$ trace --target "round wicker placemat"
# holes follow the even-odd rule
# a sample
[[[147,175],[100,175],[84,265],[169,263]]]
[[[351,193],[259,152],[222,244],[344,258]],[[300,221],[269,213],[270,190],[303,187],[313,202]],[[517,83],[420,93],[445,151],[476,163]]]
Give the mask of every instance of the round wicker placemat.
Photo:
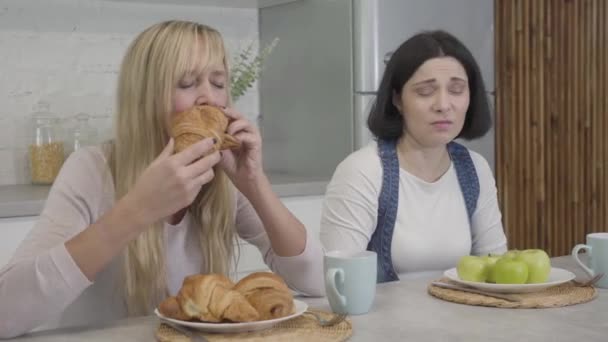
[[[333,326],[327,327],[321,327],[313,316],[305,314],[288,321],[282,322],[270,329],[245,333],[225,334],[200,333],[210,342],[237,341],[257,342],[258,341],[286,341],[293,342],[304,341],[327,342],[337,342],[346,341],[352,334],[352,323],[348,318],[342,322]],[[167,325],[161,323],[157,329],[156,334],[156,338],[161,342],[190,342],[189,338]],[[326,319],[330,319],[335,314],[323,311],[308,310],[317,314]]]
[[[519,302],[510,302],[506,300],[491,297],[478,294],[469,293],[456,290],[441,288],[431,284],[428,288],[428,292],[435,297],[452,302],[470,305],[504,308],[549,308],[560,307],[583,303],[590,301],[597,297],[597,290],[591,286],[579,287],[570,282],[533,293],[511,294],[511,296],[521,299]],[[449,282],[448,278],[443,278],[439,281],[445,282]]]

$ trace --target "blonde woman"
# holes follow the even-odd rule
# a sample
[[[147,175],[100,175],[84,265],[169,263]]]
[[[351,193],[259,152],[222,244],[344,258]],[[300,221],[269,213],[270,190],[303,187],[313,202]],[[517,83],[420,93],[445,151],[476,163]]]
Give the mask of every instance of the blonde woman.
[[[128,316],[150,314],[163,298],[178,291],[185,276],[196,273],[229,273],[236,257],[233,246],[237,235],[257,246],[271,269],[283,276],[291,288],[310,295],[323,294],[322,283],[306,274],[322,274],[321,247],[317,240],[307,236],[306,229],[283,205],[273,192],[262,168],[261,139],[255,127],[230,107],[227,59],[221,35],[210,27],[190,22],[172,21],[154,25],[139,35],[130,45],[122,63],[118,83],[115,140],[103,146],[76,151],[66,162],[52,188],[38,223],[16,252],[8,266],[0,271],[0,337],[15,337],[46,323],[65,325],[98,323]],[[204,140],[178,153],[173,153],[173,142],[168,135],[168,123],[172,114],[203,103],[221,107],[232,120],[227,130],[241,142],[240,150],[215,152],[203,157],[213,148],[211,139]]]

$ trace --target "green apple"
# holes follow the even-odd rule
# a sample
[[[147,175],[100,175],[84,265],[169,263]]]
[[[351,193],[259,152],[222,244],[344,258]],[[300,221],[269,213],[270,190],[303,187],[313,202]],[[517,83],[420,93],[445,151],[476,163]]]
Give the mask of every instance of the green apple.
[[[527,283],[542,283],[547,281],[551,270],[551,266],[550,259],[548,255],[544,250],[538,249],[529,249],[521,251],[515,259],[526,263],[528,267],[528,276]]]
[[[485,282],[487,278],[488,274],[488,268],[486,262],[482,257],[476,256],[471,256],[469,255],[461,257],[457,265],[457,269],[458,277],[463,280],[467,281],[480,282]]]
[[[514,249],[516,250],[510,250],[503,254],[502,257],[509,258],[516,258],[517,256],[517,255],[522,251]]]
[[[527,280],[528,276],[528,268],[526,263],[510,257],[506,257],[502,256],[496,263],[494,267],[495,280],[497,284],[525,284]]]
[[[486,263],[488,270],[488,275],[486,281],[489,282],[494,283],[496,282],[495,271],[495,266],[496,262],[502,257],[499,255],[492,255],[490,254],[486,256],[483,256],[483,258]]]

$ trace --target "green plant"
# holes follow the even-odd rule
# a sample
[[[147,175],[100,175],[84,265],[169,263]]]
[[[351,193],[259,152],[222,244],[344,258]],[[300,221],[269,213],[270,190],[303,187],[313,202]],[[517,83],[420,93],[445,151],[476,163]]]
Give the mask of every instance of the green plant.
[[[255,55],[253,47],[254,47],[254,42],[250,43],[248,47],[240,51],[233,60],[231,71],[231,94],[233,101],[237,101],[253,84],[259,76],[263,68],[262,67],[264,61],[278,43],[278,38],[276,38],[265,47],[261,51],[258,55]]]

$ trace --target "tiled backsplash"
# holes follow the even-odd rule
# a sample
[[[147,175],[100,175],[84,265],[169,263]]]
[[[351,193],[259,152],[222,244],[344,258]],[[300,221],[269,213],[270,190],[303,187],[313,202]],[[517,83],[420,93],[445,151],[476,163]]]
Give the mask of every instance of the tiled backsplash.
[[[229,50],[233,54],[253,41],[257,43],[258,35],[258,14],[256,9],[242,9],[194,6],[161,5],[123,2],[118,3],[98,0],[0,0],[0,185],[28,183],[27,146],[31,132],[29,120],[34,105],[39,101],[49,102],[52,112],[65,119],[64,125],[67,129],[71,124],[70,119],[78,113],[85,112],[92,116],[92,123],[102,138],[110,138],[118,67],[126,48],[135,35],[154,23],[170,19],[185,19],[207,24],[219,30],[223,35]],[[235,104],[237,108],[250,119],[255,120],[259,111],[258,87],[254,87]]]

